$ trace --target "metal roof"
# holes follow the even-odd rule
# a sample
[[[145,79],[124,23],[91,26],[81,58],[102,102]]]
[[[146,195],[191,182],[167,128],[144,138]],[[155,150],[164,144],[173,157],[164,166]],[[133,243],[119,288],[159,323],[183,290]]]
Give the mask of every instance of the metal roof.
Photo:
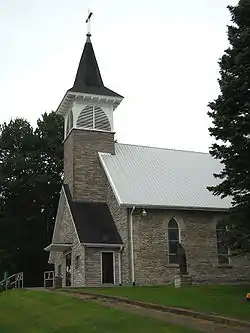
[[[168,208],[191,209],[216,210],[222,210],[230,208],[231,198],[222,199],[218,196],[213,196],[213,194],[207,190],[207,186],[212,186],[218,183],[212,174],[221,171],[222,166],[218,160],[216,160],[207,153],[167,149],[126,144],[115,143],[115,155],[99,153],[99,157],[114,193],[120,205],[128,206]]]

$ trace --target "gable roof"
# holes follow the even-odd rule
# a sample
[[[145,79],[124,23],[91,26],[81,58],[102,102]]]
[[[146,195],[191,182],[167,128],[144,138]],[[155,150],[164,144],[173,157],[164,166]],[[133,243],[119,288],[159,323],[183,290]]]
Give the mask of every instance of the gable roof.
[[[71,213],[73,217],[77,232],[81,243],[108,244],[118,244],[122,245],[122,241],[120,236],[118,232],[112,216],[108,207],[106,203],[100,202],[85,202],[73,201],[67,184],[64,184],[63,187],[70,207]]]
[[[122,96],[107,88],[104,85],[99,68],[95,55],[91,40],[89,35],[87,35],[87,39],[82,53],[74,83],[73,87],[68,91],[71,92],[84,93],[100,95],[116,97],[122,98]]]
[[[99,158],[112,188],[120,205],[128,206],[164,208],[215,210],[227,210],[230,206],[231,201],[228,197],[222,200],[219,196],[214,196],[207,190],[207,186],[217,185],[217,181],[212,174],[219,172],[221,168],[220,162],[212,158],[209,154],[205,153],[158,148],[115,143],[115,155],[99,153]]]

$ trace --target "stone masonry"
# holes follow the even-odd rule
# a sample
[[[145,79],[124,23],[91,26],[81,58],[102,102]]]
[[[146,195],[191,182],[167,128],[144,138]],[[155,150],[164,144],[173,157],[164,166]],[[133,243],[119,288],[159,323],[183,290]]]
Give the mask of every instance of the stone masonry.
[[[91,130],[73,129],[64,142],[64,167],[65,181],[69,186],[73,199],[83,201],[97,201],[102,202],[106,201],[107,191],[107,181],[98,157],[98,152],[114,153],[114,133]]]
[[[128,212],[126,208],[124,208],[120,207],[111,188],[111,187],[108,183],[107,198],[107,203],[115,223],[118,231],[122,239],[123,245],[123,249],[121,258],[122,274],[122,284],[126,284],[130,283],[131,277],[129,254],[130,254],[129,249],[129,239],[128,216]]]
[[[113,252],[114,254],[115,267],[114,278],[114,284],[118,285],[119,283],[118,259],[118,251],[120,250],[113,250],[109,248],[88,248],[86,247],[85,257],[86,277],[86,285],[89,286],[99,286],[102,284],[101,261],[101,255],[102,251],[109,252]]]
[[[63,208],[64,210],[63,216],[59,224],[59,237],[56,241],[59,243],[69,243],[73,244],[72,246],[72,250],[68,251],[72,253],[71,271],[72,279],[72,284],[75,286],[81,286],[85,284],[84,277],[85,279],[84,260],[84,247],[80,244],[72,218],[69,207],[66,202],[66,200],[64,197],[65,203]],[[59,264],[61,267],[61,273],[63,286],[65,286],[66,276],[66,265],[65,256],[67,253],[67,251],[63,253],[57,253],[55,257],[55,275],[58,275],[58,270]],[[77,256],[79,256],[79,264],[77,268],[75,261]]]
[[[142,285],[171,283],[178,272],[178,265],[168,264],[168,223],[173,216],[179,225],[181,241],[186,251],[189,272],[195,282],[235,282],[249,279],[250,273],[250,261],[248,257],[232,258],[230,265],[219,266],[217,255],[216,223],[222,218],[222,213],[195,211],[147,210],[147,217],[141,217],[141,210],[136,209],[133,215],[133,231],[135,270],[135,282]],[[72,285],[77,286],[101,286],[101,251],[115,251],[115,283],[118,284],[118,249],[102,248],[90,248],[82,246],[78,240],[68,205],[65,202],[63,217],[61,221],[59,242],[73,243],[72,254]],[[128,216],[129,212],[126,208],[120,207],[110,186],[107,188],[107,203],[122,239],[124,246],[121,259],[122,275],[122,284],[132,284],[131,277]],[[55,263],[55,269],[57,274],[58,265],[61,265],[63,285],[65,285],[65,253],[57,253]],[[76,268],[76,259],[78,255],[78,264]]]
[[[178,271],[178,265],[168,264],[168,223],[173,216],[179,225],[181,241],[186,251],[189,272],[195,282],[212,281],[236,281],[249,279],[250,273],[250,261],[248,257],[232,258],[230,265],[219,266],[217,254],[216,224],[221,218],[223,213],[218,213],[206,211],[164,210],[153,210],[147,209],[147,217],[141,217],[141,210],[135,209],[133,216],[133,235],[135,270],[135,284],[162,284],[172,282]],[[114,153],[114,133],[89,130],[83,130],[73,129],[64,142],[65,155],[64,162],[65,181],[69,187],[74,200],[87,201],[101,201],[107,203],[123,242],[123,248],[121,257],[122,279],[122,284],[132,284],[131,275],[129,217],[130,209],[120,207],[109,184],[98,157],[98,152]],[[79,242],[68,204],[64,204],[64,211],[60,231],[60,242],[73,243],[71,268],[73,286],[96,286],[101,284],[101,251],[115,251],[115,283],[118,284],[118,249],[85,247]],[[61,265],[63,280],[65,286],[65,253],[57,253],[55,263],[55,271]]]
[[[183,245],[186,251],[188,266],[188,271],[193,278],[195,282],[199,282],[212,281],[216,282],[248,280],[250,276],[250,261],[248,257],[232,258],[230,265],[218,266],[217,251],[216,224],[223,216],[219,213],[207,212],[158,210],[154,211],[148,210],[148,215],[142,218],[139,211],[135,211],[133,218],[134,248],[135,264],[135,279],[138,284],[162,284],[171,282],[178,271],[178,265],[168,264],[168,223],[173,216],[179,224],[181,239]]]

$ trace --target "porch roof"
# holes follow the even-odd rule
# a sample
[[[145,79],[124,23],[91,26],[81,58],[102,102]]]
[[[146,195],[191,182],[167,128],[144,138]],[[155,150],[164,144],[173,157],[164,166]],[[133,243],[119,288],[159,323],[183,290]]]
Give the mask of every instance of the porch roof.
[[[52,251],[53,252],[63,252],[67,250],[72,248],[73,244],[69,243],[51,243],[51,244],[47,246],[44,250],[48,252]]]

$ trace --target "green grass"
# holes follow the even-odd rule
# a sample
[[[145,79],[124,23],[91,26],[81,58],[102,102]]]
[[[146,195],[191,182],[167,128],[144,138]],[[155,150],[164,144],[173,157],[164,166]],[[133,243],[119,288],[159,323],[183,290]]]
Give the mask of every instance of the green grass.
[[[119,332],[123,333],[128,332],[147,333],[151,332],[158,333],[195,333],[195,331],[165,323],[149,318],[139,316],[139,315],[121,311],[78,299],[65,295],[34,291],[9,291],[0,294],[0,333],[80,333],[84,332],[91,333],[93,332],[98,333],[115,333]]]
[[[124,297],[131,299],[183,308],[196,310],[201,312],[212,313],[233,317],[250,321],[250,302],[246,302],[246,296],[247,292],[250,292],[250,287],[242,285],[222,285],[202,286],[188,287],[181,289],[177,289],[169,285],[167,286],[145,287],[130,287],[108,288],[102,288],[82,289],[85,291],[93,291],[97,293],[102,293],[110,295],[114,295]]]

